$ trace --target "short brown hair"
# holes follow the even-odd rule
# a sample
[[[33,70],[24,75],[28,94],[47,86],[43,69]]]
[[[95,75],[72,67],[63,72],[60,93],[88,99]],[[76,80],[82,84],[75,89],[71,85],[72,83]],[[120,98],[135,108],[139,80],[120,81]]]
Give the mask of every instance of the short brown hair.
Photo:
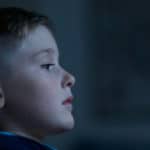
[[[31,30],[37,26],[39,25],[43,25],[50,29],[51,31],[53,30],[53,26],[51,21],[49,20],[47,16],[42,15],[36,12],[23,9],[23,8],[12,7],[8,7],[6,8],[0,8],[0,36],[9,36],[14,37],[18,39],[21,39],[25,37],[29,32]]]

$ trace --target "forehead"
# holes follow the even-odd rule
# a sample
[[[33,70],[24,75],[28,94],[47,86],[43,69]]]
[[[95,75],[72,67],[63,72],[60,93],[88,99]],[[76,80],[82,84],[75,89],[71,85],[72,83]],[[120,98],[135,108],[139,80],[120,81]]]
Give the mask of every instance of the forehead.
[[[55,40],[52,34],[46,27],[42,26],[39,26],[34,29],[34,30],[29,33],[23,41],[20,48],[19,52],[24,54],[31,55],[40,55],[45,53],[50,54],[54,54],[58,56],[59,54],[57,45]]]

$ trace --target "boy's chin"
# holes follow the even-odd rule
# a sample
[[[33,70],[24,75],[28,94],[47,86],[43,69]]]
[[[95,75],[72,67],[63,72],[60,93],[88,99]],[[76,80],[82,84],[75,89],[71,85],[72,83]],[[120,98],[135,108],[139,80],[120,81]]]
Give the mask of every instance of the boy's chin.
[[[74,128],[74,124],[75,124],[73,119],[62,123],[60,126],[61,127],[58,127],[57,131],[54,133],[61,133],[69,131],[73,129]]]
[[[72,120],[65,123],[62,127],[62,132],[69,131],[73,129],[74,127],[74,120],[72,118]]]
[[[66,126],[66,130],[72,130],[74,127],[74,123],[75,125],[74,120],[73,120],[69,122],[68,123]]]

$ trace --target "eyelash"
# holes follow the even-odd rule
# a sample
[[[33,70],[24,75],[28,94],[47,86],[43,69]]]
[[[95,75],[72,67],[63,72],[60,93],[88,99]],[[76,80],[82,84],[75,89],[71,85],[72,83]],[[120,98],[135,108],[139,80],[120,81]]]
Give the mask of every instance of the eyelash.
[[[43,68],[49,70],[51,70],[49,68],[50,66],[54,66],[56,64],[45,64],[41,65],[42,67]]]

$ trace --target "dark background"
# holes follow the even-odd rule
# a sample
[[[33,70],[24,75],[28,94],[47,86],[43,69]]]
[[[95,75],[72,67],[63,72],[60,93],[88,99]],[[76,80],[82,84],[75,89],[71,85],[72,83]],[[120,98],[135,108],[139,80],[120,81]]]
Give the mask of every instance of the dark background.
[[[111,150],[150,149],[150,135],[150,7],[149,9],[150,3],[148,0],[0,0],[0,6],[17,6],[27,8],[38,11],[51,17],[56,25],[56,38],[59,46],[61,63],[71,72],[76,76],[76,84],[72,91],[76,97],[74,103],[75,109],[74,114],[76,122],[76,126],[72,131],[61,135],[51,136],[44,140],[46,143],[51,144],[61,150],[79,150],[83,149],[92,150]]]

